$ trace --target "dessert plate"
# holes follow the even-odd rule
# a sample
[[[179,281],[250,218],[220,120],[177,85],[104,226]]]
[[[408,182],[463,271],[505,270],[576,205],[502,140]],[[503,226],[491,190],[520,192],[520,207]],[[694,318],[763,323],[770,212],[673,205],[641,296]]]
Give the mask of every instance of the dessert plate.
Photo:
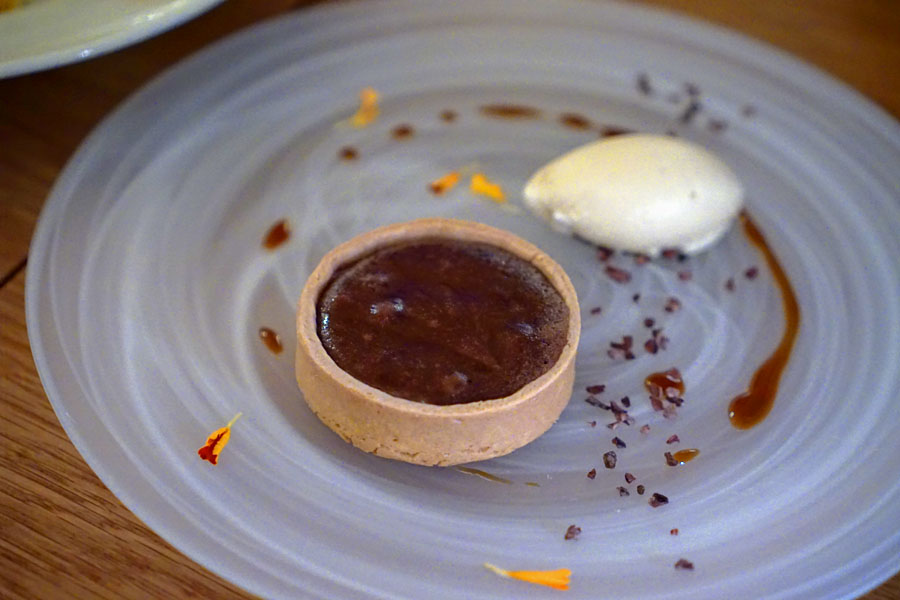
[[[87,59],[145,39],[175,26],[218,4],[221,0],[101,0],[31,0],[20,7],[0,14],[0,78],[27,73]]]
[[[498,577],[481,566],[485,561],[514,570],[572,569],[570,598],[851,598],[878,584],[900,568],[900,356],[900,203],[900,127],[856,93],[793,59],[729,32],[629,5],[567,2],[385,0],[323,7],[265,23],[218,43],[164,74],[122,105],[86,140],[58,181],[40,219],[29,259],[26,315],[36,363],[53,407],[80,452],[113,492],[148,525],[193,559],[259,596],[287,598],[539,598],[556,591]],[[530,446],[467,470],[417,467],[360,453],[328,430],[307,410],[293,377],[295,301],[309,272],[331,247],[375,226],[427,216],[461,217],[508,229],[541,247],[568,271],[584,309],[575,394],[557,425]],[[769,418],[748,431],[731,427],[727,407],[779,341],[784,324],[780,294],[762,257],[739,227],[703,256],[645,262],[618,253],[601,263],[594,248],[551,231],[520,208],[519,190],[531,172],[557,154],[619,128],[681,135],[712,149],[732,166],[746,185],[748,213],[762,229],[792,283],[801,307],[799,335]],[[688,388],[675,418],[666,419],[651,407],[642,383],[648,373],[679,367]],[[467,180],[440,196],[429,192],[429,182],[455,169],[481,172],[507,190],[508,204],[471,194]],[[380,116],[365,129],[347,123],[365,86],[380,92]],[[241,411],[216,467],[199,459],[196,448]],[[628,396],[634,424],[608,428],[615,415],[597,405]],[[291,238],[269,250],[262,243],[271,226],[284,218]],[[663,454],[699,448],[696,459],[671,468]],[[279,334],[285,350],[272,352],[257,334],[263,326]],[[632,336],[633,360],[609,346]],[[606,273],[608,265],[628,272],[631,281],[618,283]],[[655,354],[644,347],[655,329],[659,346]],[[654,492],[668,497],[663,507],[647,503]],[[603,384],[591,405],[585,387]],[[563,539],[571,524],[582,530],[575,539]],[[618,456],[614,469],[603,464],[610,450]],[[682,558],[695,568],[675,569]]]

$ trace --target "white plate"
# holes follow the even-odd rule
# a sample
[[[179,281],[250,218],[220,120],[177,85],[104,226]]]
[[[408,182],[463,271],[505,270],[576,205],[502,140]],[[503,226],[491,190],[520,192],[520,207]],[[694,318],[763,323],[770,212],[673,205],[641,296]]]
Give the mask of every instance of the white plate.
[[[292,15],[233,36],[170,71],[128,101],[93,133],[64,172],[45,207],[31,251],[27,285],[28,325],[37,366],[60,420],[87,461],[131,510],[174,545],[213,571],[262,596],[290,598],[538,598],[555,591],[497,577],[481,567],[485,560],[510,569],[573,569],[570,598],[848,598],[876,585],[900,568],[900,377],[900,203],[900,128],[857,94],[787,57],[727,32],[631,6],[570,2],[388,1],[336,5]],[[579,292],[585,315],[577,384],[606,383],[605,400],[630,395],[637,425],[616,431],[627,444],[614,471],[603,469],[601,455],[612,448],[608,413],[586,404],[579,390],[557,425],[534,444],[478,467],[515,483],[503,485],[450,469],[420,468],[358,453],[309,413],[293,380],[293,305],[307,274],[328,248],[374,226],[426,215],[452,215],[502,226],[536,242],[565,266]],[[782,335],[781,301],[763,261],[738,228],[702,258],[635,267],[626,256],[614,260],[635,274],[628,286],[610,282],[590,247],[554,234],[528,215],[508,212],[460,187],[438,199],[427,192],[426,183],[446,171],[476,162],[519,202],[518,191],[533,168],[596,134],[568,130],[554,120],[560,112],[575,111],[600,123],[660,132],[672,129],[721,153],[746,183],[749,207],[793,281],[802,309],[801,331],[772,415],[754,430],[737,431],[727,422],[726,407]],[[684,371],[689,391],[678,418],[667,421],[651,410],[640,382],[649,372],[675,365]],[[382,117],[367,130],[333,126],[352,113],[364,85],[382,92]],[[200,461],[195,452],[210,432],[243,411],[217,467]],[[480,104],[510,101],[543,109],[541,120],[498,120],[479,114]],[[646,316],[654,317],[672,340],[669,349],[653,357],[642,350]],[[284,216],[294,225],[293,239],[274,253],[259,247],[267,227]],[[638,358],[627,363],[606,357],[609,342],[626,334],[636,335]],[[680,124],[686,81],[699,86],[703,108],[691,124]],[[699,447],[701,456],[680,468],[666,467],[662,454],[677,447]],[[281,333],[288,349],[276,357],[256,337],[264,324]],[[395,141],[389,131],[402,122],[415,127],[412,139]],[[670,294],[681,298],[683,310],[669,315],[661,307]],[[654,510],[646,501],[652,491],[666,494],[671,503]],[[655,93],[643,96],[635,85],[639,73],[646,73]],[[359,149],[357,161],[340,161],[336,154],[347,144]],[[627,470],[637,476],[628,498],[618,496]],[[672,568],[682,556],[696,564],[693,573]],[[579,540],[562,539],[571,523],[583,529]],[[710,118],[728,121],[724,131],[709,131]],[[438,118],[444,108],[459,113],[453,124]],[[752,282],[741,274],[755,264],[762,274]],[[686,267],[694,274],[688,283],[675,275]],[[733,275],[735,292],[722,288]],[[664,443],[675,432],[680,446]]]
[[[59,66],[97,56],[158,34],[187,20],[221,2],[221,0],[32,0],[18,8],[0,14],[0,77],[7,77]]]

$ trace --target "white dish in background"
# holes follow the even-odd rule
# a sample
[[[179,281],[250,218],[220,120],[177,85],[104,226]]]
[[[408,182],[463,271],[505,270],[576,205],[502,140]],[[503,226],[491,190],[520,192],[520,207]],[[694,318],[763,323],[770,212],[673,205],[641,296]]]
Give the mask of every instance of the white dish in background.
[[[573,569],[570,598],[852,598],[900,569],[900,411],[895,410],[900,391],[900,203],[900,127],[856,93],[791,58],[722,30],[630,5],[499,0],[455,2],[388,0],[334,5],[294,14],[240,33],[187,60],[140,91],[95,130],[61,175],[42,214],[29,257],[26,316],[36,365],[60,420],[86,460],[122,501],[165,539],[213,571],[265,598],[549,598],[551,590],[496,577],[480,566],[486,561],[511,569]],[[609,414],[574,397],[556,426],[524,450],[476,466],[515,483],[504,485],[453,470],[416,467],[363,454],[340,440],[307,410],[293,378],[293,304],[318,258],[337,243],[381,224],[435,215],[469,218],[505,228],[539,245],[565,267],[579,292],[584,322],[576,387],[604,382],[606,401],[630,395],[636,425],[608,431]],[[738,229],[701,257],[636,266],[626,256],[613,259],[635,275],[627,286],[608,280],[590,247],[555,234],[528,214],[506,211],[460,187],[437,199],[426,191],[429,180],[475,161],[519,203],[519,189],[537,165],[597,135],[561,127],[554,118],[571,110],[601,123],[657,132],[673,129],[721,154],[745,183],[749,211],[767,236],[796,289],[802,312],[800,334],[771,416],[749,432],[730,428],[726,406],[776,344],[782,330],[781,300],[762,259]],[[688,388],[678,419],[666,421],[652,411],[640,384],[645,374],[671,366],[682,368]],[[382,92],[381,119],[365,130],[333,127],[355,110],[357,93],[367,85]],[[201,461],[195,452],[207,435],[242,410],[217,467]],[[541,108],[542,120],[498,120],[481,115],[480,104],[509,102]],[[293,239],[271,254],[259,246],[268,226],[286,216],[293,225]],[[653,357],[642,350],[648,315],[664,327],[671,346]],[[635,334],[638,359],[622,363],[606,357],[608,343]],[[681,124],[687,82],[699,86],[703,108],[691,124]],[[664,451],[697,447],[702,455],[679,468],[665,466]],[[261,325],[280,332],[287,350],[275,356],[257,338]],[[602,468],[614,434],[627,442],[613,471]],[[415,128],[410,140],[392,140],[390,129],[404,122]],[[653,510],[646,501],[653,491],[668,495],[670,504]],[[682,300],[683,310],[669,315],[661,306],[671,294]],[[348,144],[360,152],[356,161],[340,161],[337,152]],[[634,83],[645,72],[655,93],[641,94]],[[696,564],[693,573],[672,568],[682,556]],[[583,528],[577,541],[562,539],[571,523]],[[438,118],[444,108],[459,113],[453,124]],[[752,282],[741,274],[755,264],[762,272]],[[728,121],[723,131],[709,130],[710,119]],[[694,277],[685,283],[675,273],[686,267]],[[737,279],[733,294],[722,287],[728,277]],[[664,442],[673,432],[683,440],[677,447]],[[639,478],[626,487],[626,470]]]
[[[46,69],[94,57],[137,42],[167,30],[218,4],[223,0],[32,0],[18,8],[0,14],[0,77],[7,77]]]

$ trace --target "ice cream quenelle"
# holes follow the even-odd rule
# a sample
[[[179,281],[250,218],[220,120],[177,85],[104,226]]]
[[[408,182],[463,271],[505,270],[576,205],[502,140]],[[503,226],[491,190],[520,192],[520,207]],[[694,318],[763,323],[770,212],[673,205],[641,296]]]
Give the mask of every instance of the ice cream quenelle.
[[[579,147],[552,161],[535,172],[524,188],[525,205],[555,229],[606,247],[654,256],[666,249],[675,249],[688,254],[698,253],[710,247],[726,233],[742,207],[744,193],[741,183],[728,165],[707,150],[691,142],[670,136],[646,134],[629,134],[604,139]]]

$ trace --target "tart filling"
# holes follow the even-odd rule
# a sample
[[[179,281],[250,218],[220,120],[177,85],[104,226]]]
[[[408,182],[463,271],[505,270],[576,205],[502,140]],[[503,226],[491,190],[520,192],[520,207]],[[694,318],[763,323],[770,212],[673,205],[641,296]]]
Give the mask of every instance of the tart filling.
[[[327,352],[341,368],[363,382],[397,397],[435,405],[460,404],[508,396],[547,371],[557,360],[567,340],[568,308],[560,295],[538,268],[502,248],[483,243],[433,239],[390,245],[340,269],[328,283],[317,303],[317,332]]]

